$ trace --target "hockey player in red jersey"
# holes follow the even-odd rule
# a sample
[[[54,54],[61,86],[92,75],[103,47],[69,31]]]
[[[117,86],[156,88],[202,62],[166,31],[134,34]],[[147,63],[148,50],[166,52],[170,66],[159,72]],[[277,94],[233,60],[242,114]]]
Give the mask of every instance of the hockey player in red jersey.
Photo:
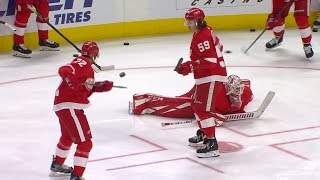
[[[137,94],[133,95],[133,97],[131,113],[137,115],[147,114],[166,117],[179,118],[194,118],[194,112],[191,106],[191,100],[193,93],[194,95],[195,85],[190,91],[180,96],[174,97],[167,97],[155,94],[148,93],[144,94]],[[247,104],[252,101],[253,95],[250,86],[250,80],[242,79],[235,75],[230,75],[225,85],[225,88],[221,88],[221,91],[224,91],[224,96],[217,97],[217,102],[219,110],[223,115],[228,114],[232,114],[241,113],[245,112],[244,109]]]
[[[82,47],[81,56],[77,57],[69,64],[60,67],[58,72],[62,80],[58,88],[55,93],[54,105],[53,109],[59,119],[61,130],[61,136],[56,148],[56,152],[51,165],[51,175],[64,174],[62,175],[71,174],[71,180],[83,180],[82,176],[85,170],[92,144],[91,137],[92,139],[91,131],[85,114],[83,110],[89,106],[89,102],[88,97],[95,92],[103,92],[111,90],[113,86],[113,81],[107,81],[95,82],[94,75],[94,71],[91,65],[94,63],[99,54],[99,48],[95,42],[88,41],[84,43]],[[74,169],[63,164],[66,159],[70,148],[73,143],[77,144],[76,150],[73,161],[74,163]]]
[[[310,4],[310,0],[273,0],[273,6],[272,13],[268,17],[266,26],[268,30],[273,30],[275,37],[266,44],[266,50],[270,50],[282,44],[285,26],[285,19],[288,15],[291,6],[294,4],[295,8],[294,9],[294,17],[297,25],[300,32],[300,35],[302,39],[305,55],[308,59],[312,57],[314,53],[311,45],[312,33],[310,26],[309,20],[308,20]],[[286,7],[281,14],[277,19],[275,19],[278,13],[286,6]],[[290,2],[287,6],[285,5]]]
[[[29,9],[28,5],[32,5],[41,16],[47,20],[49,20],[49,7],[48,0],[16,0],[16,16],[14,24],[16,29],[17,29],[14,33],[13,42],[14,40],[13,49],[13,55],[16,56],[29,58],[32,52],[32,51],[24,46],[24,36],[28,21],[31,14],[31,10]],[[38,17],[36,19],[38,30],[38,35],[39,41],[40,51],[59,51],[59,44],[55,42],[48,40],[48,27],[45,21]]]
[[[190,31],[194,32],[190,47],[190,61],[187,61],[181,64],[177,70],[178,74],[187,75],[192,72],[195,80],[195,89],[191,101],[191,106],[193,110],[200,129],[198,131],[196,136],[189,139],[189,143],[197,143],[203,141],[203,147],[197,150],[197,157],[214,157],[219,156],[218,144],[215,135],[215,126],[220,126],[227,119],[216,108],[220,105],[216,103],[217,97],[224,95],[220,88],[224,88],[224,84],[227,80],[227,74],[222,52],[222,46],[218,38],[210,27],[206,23],[204,20],[205,16],[204,12],[198,8],[190,8],[185,15],[185,26],[187,26]]]

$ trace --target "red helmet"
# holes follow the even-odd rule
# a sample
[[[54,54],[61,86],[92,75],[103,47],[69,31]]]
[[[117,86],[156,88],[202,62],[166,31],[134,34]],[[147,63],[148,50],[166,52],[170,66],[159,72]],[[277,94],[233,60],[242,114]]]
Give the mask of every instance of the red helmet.
[[[201,19],[202,21],[205,17],[205,14],[204,13],[201,9],[197,8],[192,8],[188,10],[185,15],[185,19],[188,20],[196,20]]]
[[[91,57],[95,59],[95,58],[99,56],[99,48],[97,44],[95,42],[91,41],[86,41],[88,42],[85,42],[82,46],[81,54],[85,56]]]

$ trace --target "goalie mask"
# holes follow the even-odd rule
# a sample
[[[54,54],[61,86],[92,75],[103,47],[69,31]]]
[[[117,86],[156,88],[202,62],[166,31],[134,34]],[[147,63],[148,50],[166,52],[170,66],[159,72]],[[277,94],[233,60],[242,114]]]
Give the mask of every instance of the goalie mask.
[[[99,57],[99,49],[98,45],[94,42],[92,41],[88,41],[84,43],[82,47],[81,54],[84,56],[91,57],[95,63],[96,58]]]
[[[241,96],[243,92],[244,88],[244,84],[242,82],[241,78],[239,76],[235,75],[230,75],[228,78],[226,85],[226,90],[227,90],[226,94],[229,96],[229,100],[232,102],[230,103],[241,102]]]

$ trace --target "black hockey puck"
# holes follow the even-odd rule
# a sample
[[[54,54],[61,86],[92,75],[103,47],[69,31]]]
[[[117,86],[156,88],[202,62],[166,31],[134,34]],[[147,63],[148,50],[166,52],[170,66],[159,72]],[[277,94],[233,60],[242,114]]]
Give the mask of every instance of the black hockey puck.
[[[119,75],[120,77],[124,77],[126,75],[125,72],[121,72]]]
[[[77,54],[73,54],[73,57],[78,57],[80,55]]]
[[[232,53],[232,51],[230,50],[226,50],[225,53]]]
[[[129,42],[124,42],[123,45],[129,45]]]
[[[254,29],[250,29],[250,32],[255,32],[257,30]]]

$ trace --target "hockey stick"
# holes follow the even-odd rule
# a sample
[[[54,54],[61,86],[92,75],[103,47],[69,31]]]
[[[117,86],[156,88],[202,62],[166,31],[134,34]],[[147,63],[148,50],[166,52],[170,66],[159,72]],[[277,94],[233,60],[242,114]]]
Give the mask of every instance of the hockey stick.
[[[71,45],[80,53],[81,53],[81,49],[80,49],[72,42],[57,29],[46,19],[40,14],[36,11],[35,7],[29,4],[28,3],[28,8],[34,13],[47,24],[57,33]],[[97,64],[94,62],[93,63],[100,71],[101,69],[101,67]]]
[[[108,66],[99,66],[101,67],[100,71],[108,71],[116,69],[115,68],[115,66],[114,65],[110,65]],[[94,70],[97,72],[95,68]]]
[[[0,20],[0,24],[2,24],[6,26],[12,30],[12,31],[16,31],[16,28],[14,27],[10,24]]]
[[[250,112],[241,113],[224,115],[227,119],[227,121],[235,121],[248,119],[252,119],[259,118],[264,112],[272,100],[274,98],[275,94],[273,91],[269,91],[259,108],[256,111]],[[161,125],[162,127],[174,125],[187,124],[195,122],[197,120],[187,120],[189,121],[171,122],[162,122]]]
[[[175,65],[174,71],[178,71],[179,68],[183,61],[183,58],[180,58],[176,66]]]
[[[275,21],[280,17],[283,12],[289,5],[290,4],[294,1],[292,0],[291,0],[283,6],[275,17],[274,20]],[[245,55],[247,52],[256,42],[265,32],[267,29],[267,27],[264,28],[264,29],[260,34],[251,44],[244,52]]]
[[[81,85],[85,85],[96,86],[102,87],[104,85],[97,84],[85,83],[81,83]],[[113,85],[113,88],[128,88],[124,86],[114,85]]]

